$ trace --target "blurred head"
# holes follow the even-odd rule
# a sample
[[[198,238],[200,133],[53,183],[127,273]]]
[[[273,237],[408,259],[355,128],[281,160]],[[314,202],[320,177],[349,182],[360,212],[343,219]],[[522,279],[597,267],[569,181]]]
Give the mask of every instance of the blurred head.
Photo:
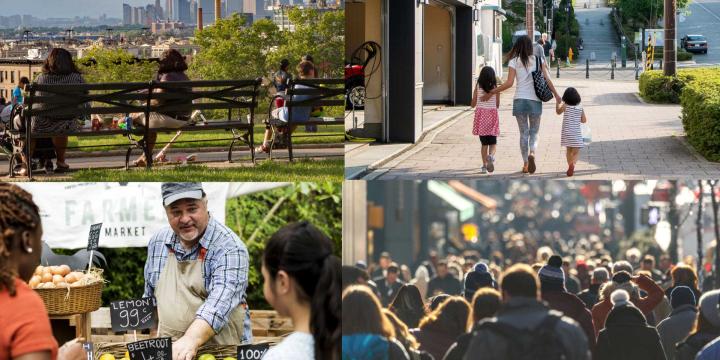
[[[670,296],[672,308],[674,309],[680,306],[686,305],[690,305],[694,306],[697,304],[697,300],[692,289],[686,286],[676,286],[671,292]]]
[[[379,259],[379,264],[382,269],[386,270],[390,265],[392,261],[391,258],[390,254],[387,252],[382,252]]]
[[[711,333],[716,333],[720,332],[720,313],[718,310],[720,295],[720,290],[714,290],[707,292],[700,297],[699,304],[698,320],[697,320],[695,328],[691,334],[702,332]]]
[[[527,298],[540,299],[540,294],[539,290],[540,286],[538,277],[528,265],[522,264],[517,264],[512,266],[502,273],[500,280],[500,286],[502,294],[503,302],[507,302],[511,297],[523,297]]]
[[[537,251],[536,257],[536,261],[542,264],[546,263],[549,258],[553,253],[553,252],[551,248],[547,246],[542,246],[544,247],[540,247]]]
[[[400,266],[400,274],[403,282],[409,282],[412,278],[409,267],[406,265],[404,264]]]
[[[450,298],[450,295],[446,294],[441,294],[433,296],[429,300],[430,304],[429,305],[429,310],[432,311],[436,310],[443,302],[449,298]]]
[[[387,274],[386,278],[387,282],[391,284],[395,283],[398,279],[399,272],[399,268],[396,263],[392,263],[387,269]]]
[[[571,106],[575,106],[581,103],[581,99],[579,92],[576,89],[572,87],[568,87],[565,91],[562,97],[563,102]]]
[[[502,301],[500,292],[492,288],[485,287],[478,290],[474,295],[472,299],[473,319],[473,323],[477,323],[481,320],[495,316],[501,307]]]
[[[396,296],[393,300],[389,307],[393,311],[400,309],[408,309],[419,310],[424,312],[425,306],[421,296],[420,292],[416,286],[412,285],[403,285],[399,290]]]
[[[563,262],[559,255],[553,255],[548,260],[547,264],[541,268],[538,273],[542,291],[563,291],[565,288],[565,279],[566,275],[562,268]]]
[[[452,296],[442,302],[438,308],[426,316],[420,323],[419,329],[434,329],[445,334],[451,338],[455,338],[468,331],[468,321],[470,317],[470,306],[466,300],[458,296]]]
[[[484,66],[481,71],[477,83],[479,87],[483,89],[484,92],[489,93],[493,89],[497,87],[497,79],[496,74],[493,68],[489,66]]]
[[[698,282],[697,275],[694,268],[684,264],[677,264],[671,272],[671,276],[673,280],[673,286],[684,285],[696,289],[698,288],[697,284]]]
[[[662,254],[660,258],[659,264],[658,266],[660,270],[664,272],[668,270],[671,267],[672,263],[670,256],[666,254]]]
[[[609,277],[609,273],[606,269],[601,267],[594,270],[592,274],[591,280],[592,284],[602,284],[608,281]]]
[[[633,264],[637,264],[640,260],[641,254],[640,250],[636,248],[631,248],[626,251],[626,258],[629,262]]]
[[[25,89],[25,86],[30,84],[28,77],[24,76],[20,78],[18,82],[18,87],[22,88],[20,89]]]
[[[623,306],[629,304],[630,298],[629,294],[626,290],[622,289],[618,289],[614,291],[613,291],[610,296],[613,307]]]
[[[655,259],[653,256],[649,254],[645,256],[641,262],[641,268],[642,270],[651,271],[654,269],[655,265]]]
[[[314,64],[310,61],[302,61],[302,62],[298,64],[297,69],[296,69],[301,79],[307,79],[314,78],[316,73],[315,71],[316,71]]]
[[[394,329],[395,335],[398,341],[403,344],[406,348],[418,350],[419,346],[414,336],[410,333],[407,325],[394,313],[388,309],[382,309],[382,312]]]
[[[617,290],[621,289],[626,291],[629,295],[630,301],[634,302],[639,299],[639,288],[635,284],[630,281],[631,277],[630,273],[625,271],[621,271],[614,274],[612,280],[608,282],[601,286],[600,291],[600,301],[604,301],[606,299],[610,299],[612,293]]]
[[[436,267],[438,277],[443,278],[447,276],[449,272],[447,262],[443,260],[442,260],[440,261],[439,261]]]
[[[288,317],[299,308],[307,308],[310,312],[310,330],[314,339],[315,352],[318,359],[334,359],[340,351],[341,332],[340,327],[341,305],[339,295],[341,291],[341,260],[333,254],[333,241],[316,227],[306,221],[286,225],[271,236],[264,250],[261,269],[264,280],[263,292],[268,302],[282,316]]]
[[[368,274],[362,270],[354,266],[342,266],[342,288],[343,290],[349,286],[354,285],[365,285],[369,279]]]
[[[36,268],[40,263],[42,248],[41,240],[43,231],[38,208],[32,199],[32,195],[19,187],[6,183],[0,182],[0,292],[6,289],[11,296],[16,296],[15,279],[18,277],[26,283],[30,280]]]
[[[287,70],[290,64],[288,59],[282,59],[280,63],[280,69],[284,71],[288,71]]]
[[[158,73],[160,74],[176,72],[182,72],[186,71],[188,67],[186,62],[184,58],[180,52],[175,49],[168,49],[163,52],[159,61],[159,66]]]
[[[612,271],[613,275],[614,275],[622,271],[626,272],[629,274],[634,274],[633,267],[628,261],[619,261],[614,264],[613,263]]]
[[[382,313],[382,307],[380,302],[367,286],[356,286],[349,286],[342,294],[342,319],[341,323],[342,331],[342,335],[363,334],[374,334],[389,338],[395,338],[395,332],[393,326]]]
[[[80,73],[72,59],[72,55],[66,50],[62,48],[53,48],[50,52],[42,68],[42,72],[47,74],[62,75],[66,75],[74,73]]]

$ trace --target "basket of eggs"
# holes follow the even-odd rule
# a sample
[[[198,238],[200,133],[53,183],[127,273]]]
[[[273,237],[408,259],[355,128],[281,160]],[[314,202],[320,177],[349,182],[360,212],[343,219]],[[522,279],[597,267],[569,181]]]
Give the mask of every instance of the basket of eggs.
[[[66,265],[58,266],[38,266],[29,282],[30,287],[34,289],[42,298],[49,315],[67,315],[91,312],[100,308],[103,284],[102,269],[94,269],[89,272],[72,271],[70,267]]]

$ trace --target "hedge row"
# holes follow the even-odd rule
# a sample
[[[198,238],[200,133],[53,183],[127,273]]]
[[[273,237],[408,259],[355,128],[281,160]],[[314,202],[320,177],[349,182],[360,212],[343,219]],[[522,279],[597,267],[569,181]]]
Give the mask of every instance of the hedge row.
[[[703,78],[690,82],[684,87],[680,96],[680,102],[682,106],[682,122],[689,143],[702,155],[710,161],[720,161],[720,70],[717,70],[714,78]]]
[[[681,69],[677,71],[677,77],[664,76],[662,71],[658,70],[645,71],[639,78],[639,89],[641,97],[647,101],[655,103],[671,103],[678,104],[683,90],[687,84],[698,79],[705,79],[709,80],[720,81],[720,68],[702,68],[698,69]]]

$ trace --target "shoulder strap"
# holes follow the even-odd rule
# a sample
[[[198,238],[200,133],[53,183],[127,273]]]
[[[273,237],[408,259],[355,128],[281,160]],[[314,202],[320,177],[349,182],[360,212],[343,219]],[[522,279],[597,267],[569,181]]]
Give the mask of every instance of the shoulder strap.
[[[532,55],[534,56],[536,61],[535,60],[536,64],[536,71],[540,71],[540,60],[538,56]]]

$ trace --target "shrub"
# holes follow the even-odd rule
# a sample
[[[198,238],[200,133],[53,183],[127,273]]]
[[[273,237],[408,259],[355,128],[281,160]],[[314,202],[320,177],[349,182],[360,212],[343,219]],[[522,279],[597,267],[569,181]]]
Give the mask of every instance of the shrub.
[[[684,88],[680,97],[682,108],[682,122],[689,143],[701,154],[710,161],[720,161],[720,76],[713,78],[705,78],[691,82]]]
[[[677,71],[677,77],[670,77],[664,76],[662,71],[658,70],[645,71],[640,77],[639,86],[640,95],[644,99],[651,102],[662,103],[680,103],[680,96],[685,86],[689,83],[699,79],[713,79],[720,82],[720,69],[716,68],[702,68],[700,69],[682,69]]]

